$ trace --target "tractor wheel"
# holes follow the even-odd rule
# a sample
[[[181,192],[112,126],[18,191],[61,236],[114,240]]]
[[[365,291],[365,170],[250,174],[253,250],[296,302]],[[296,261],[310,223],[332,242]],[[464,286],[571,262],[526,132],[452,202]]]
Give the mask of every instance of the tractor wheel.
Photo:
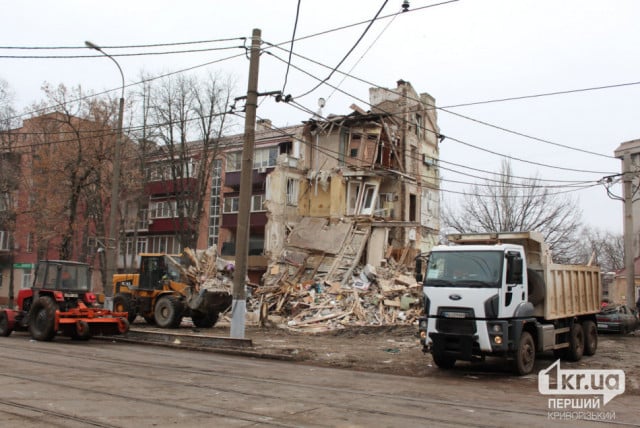
[[[8,319],[5,311],[1,311],[0,314],[0,336],[5,337],[9,336],[12,332],[12,330],[9,326],[9,321]]]
[[[584,335],[584,355],[591,356],[595,354],[597,349],[598,341],[597,328],[595,322],[589,320],[582,322],[582,326]]]
[[[157,300],[154,311],[155,320],[157,325],[162,328],[178,328],[182,319],[182,311],[183,313],[182,303],[176,298],[172,296],[164,296]]]
[[[194,325],[199,328],[209,328],[214,326],[218,319],[218,312],[213,311],[208,313],[198,312],[194,312],[190,315]]]
[[[516,350],[514,362],[514,370],[517,375],[528,375],[533,369],[535,362],[536,350],[534,341],[530,333],[524,330],[521,334],[517,349]]]
[[[89,324],[83,320],[77,320],[75,327],[75,331],[72,335],[72,340],[80,340],[84,341],[89,340],[91,336]]]
[[[129,330],[130,324],[127,318],[122,317],[118,319],[118,333],[121,334],[126,334]]]
[[[32,337],[39,341],[52,341],[56,334],[55,327],[55,322],[57,306],[55,302],[50,297],[44,296],[34,302],[29,314],[29,330]]]
[[[113,303],[113,308],[114,312],[127,312],[128,314],[127,318],[129,323],[133,323],[137,316],[135,309],[132,304],[131,298],[125,294],[119,293],[114,296]]]

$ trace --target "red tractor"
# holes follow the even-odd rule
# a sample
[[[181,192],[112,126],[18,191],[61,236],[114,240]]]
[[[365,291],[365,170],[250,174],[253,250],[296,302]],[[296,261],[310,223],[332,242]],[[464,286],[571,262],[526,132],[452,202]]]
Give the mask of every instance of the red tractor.
[[[29,331],[33,338],[40,341],[50,341],[58,334],[81,340],[87,340],[93,335],[110,335],[127,333],[129,326],[126,312],[113,312],[99,307],[95,295],[91,290],[91,270],[89,264],[67,261],[48,261],[38,262],[33,288],[20,290],[17,298],[18,310],[6,309],[0,310],[0,336],[8,336],[14,331]]]

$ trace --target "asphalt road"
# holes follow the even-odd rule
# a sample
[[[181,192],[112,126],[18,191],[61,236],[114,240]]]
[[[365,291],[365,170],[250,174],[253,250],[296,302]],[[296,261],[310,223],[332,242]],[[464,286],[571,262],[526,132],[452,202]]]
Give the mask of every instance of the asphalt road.
[[[540,395],[532,384],[515,377],[498,376],[490,381],[477,379],[472,376],[434,378],[394,376],[318,367],[297,363],[102,340],[78,342],[59,337],[53,342],[35,342],[28,335],[15,333],[7,338],[0,338],[0,427],[114,427],[293,426],[344,427],[519,426],[599,426],[601,422],[549,419],[548,397]],[[604,410],[616,416],[609,423],[616,426],[637,426],[637,397],[621,395],[612,400]]]

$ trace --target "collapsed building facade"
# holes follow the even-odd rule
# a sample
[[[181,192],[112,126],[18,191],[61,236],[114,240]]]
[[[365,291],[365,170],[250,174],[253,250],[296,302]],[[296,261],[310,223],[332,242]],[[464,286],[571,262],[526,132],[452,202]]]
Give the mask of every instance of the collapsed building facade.
[[[417,252],[427,250],[437,243],[439,234],[439,198],[438,146],[440,137],[434,100],[429,94],[417,94],[410,83],[401,80],[395,89],[370,88],[370,112],[353,105],[351,114],[342,116],[316,117],[304,123],[300,155],[296,162],[281,162],[268,176],[264,203],[268,220],[265,226],[265,254],[271,262],[263,280],[266,287],[286,280],[296,282],[320,278],[327,284],[348,284],[363,265],[378,267],[385,266],[391,258],[398,264],[411,264]]]

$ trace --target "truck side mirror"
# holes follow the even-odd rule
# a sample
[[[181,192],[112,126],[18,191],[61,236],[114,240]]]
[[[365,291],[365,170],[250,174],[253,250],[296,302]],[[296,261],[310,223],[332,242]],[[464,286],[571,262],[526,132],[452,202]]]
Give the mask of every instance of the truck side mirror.
[[[507,276],[506,280],[507,284],[521,284],[523,281],[523,260],[519,252],[508,252],[506,256],[507,264]]]
[[[422,266],[422,259],[418,257],[415,261],[415,278],[418,283],[420,283],[423,281]]]

